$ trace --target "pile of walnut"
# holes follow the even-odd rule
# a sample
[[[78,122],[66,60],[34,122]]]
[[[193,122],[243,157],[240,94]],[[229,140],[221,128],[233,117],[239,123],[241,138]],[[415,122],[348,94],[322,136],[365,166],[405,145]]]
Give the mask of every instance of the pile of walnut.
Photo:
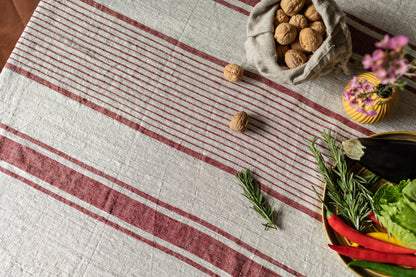
[[[308,61],[308,56],[317,50],[322,43],[326,32],[325,26],[320,15],[316,10],[311,0],[282,0],[280,3],[280,8],[277,9],[274,21],[275,30],[274,37],[277,43],[277,61],[279,65],[285,65],[290,68],[298,67]]]

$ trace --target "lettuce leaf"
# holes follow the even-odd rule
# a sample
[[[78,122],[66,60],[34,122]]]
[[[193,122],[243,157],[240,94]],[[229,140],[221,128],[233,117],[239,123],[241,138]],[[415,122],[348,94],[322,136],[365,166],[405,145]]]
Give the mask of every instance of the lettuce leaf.
[[[378,217],[380,222],[386,227],[391,234],[405,246],[409,248],[416,249],[416,179],[412,181],[408,180],[401,181],[396,187],[392,183],[388,183],[379,188],[373,197],[375,212]]]

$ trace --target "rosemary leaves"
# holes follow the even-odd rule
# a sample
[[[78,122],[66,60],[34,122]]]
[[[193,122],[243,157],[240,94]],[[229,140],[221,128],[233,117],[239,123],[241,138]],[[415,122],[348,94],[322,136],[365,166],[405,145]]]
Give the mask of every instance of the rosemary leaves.
[[[270,228],[277,229],[277,227],[273,220],[274,216],[274,208],[268,205],[258,184],[254,179],[249,168],[236,174],[237,179],[239,180],[240,184],[244,192],[241,194],[248,199],[253,206],[251,208],[257,212],[263,218],[267,222],[262,224],[266,230]]]
[[[329,200],[328,202],[347,223],[359,231],[363,230],[368,224],[367,216],[373,209],[372,193],[367,187],[375,183],[378,177],[370,172],[364,175],[359,175],[349,170],[348,163],[342,149],[342,145],[336,142],[337,135],[332,136],[330,130],[326,133],[322,133],[323,141],[329,149],[330,154],[329,158],[332,159],[335,165],[332,167],[326,164],[323,154],[317,149],[316,144],[317,139],[316,136],[308,146],[316,158],[317,168],[326,184],[327,196]],[[322,203],[323,202],[319,194],[317,194]]]

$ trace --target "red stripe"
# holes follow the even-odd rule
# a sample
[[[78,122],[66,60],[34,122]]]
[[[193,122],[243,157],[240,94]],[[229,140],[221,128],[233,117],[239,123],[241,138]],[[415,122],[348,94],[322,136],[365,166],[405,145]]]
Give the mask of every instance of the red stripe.
[[[347,17],[355,21],[361,25],[366,27],[371,30],[376,32],[382,35],[388,34],[391,36],[393,36],[393,34],[386,32],[386,31],[379,28],[351,14],[344,11]],[[412,44],[408,43],[409,47],[416,51],[416,46]],[[360,31],[361,35],[365,35],[366,34]],[[348,25],[349,28],[351,28],[351,25]],[[375,42],[376,39],[374,39],[374,41]],[[374,44],[373,42],[373,46]]]
[[[193,221],[204,226],[213,231],[234,242],[260,257],[296,276],[302,276],[301,274],[293,270],[288,267],[249,245],[241,240],[200,218],[164,202],[159,199],[155,198],[150,195],[131,186],[126,183],[107,174],[72,157],[56,149],[17,130],[0,122],[0,127],[9,132],[41,147],[48,151],[57,155],[81,167],[118,185],[129,190],[130,191],[139,196],[155,203],[160,206],[192,220]]]
[[[248,16],[250,13],[250,12],[242,8],[235,5],[229,3],[223,0],[212,0],[214,1],[233,10],[237,11],[243,14]]]
[[[310,195],[285,182],[288,180],[292,180],[294,182],[296,181],[287,176],[283,176],[287,179],[280,180],[275,176],[264,170],[258,167],[258,171],[262,172],[276,180],[282,182],[284,186],[276,184],[263,176],[262,175],[262,179],[273,185],[304,202],[316,207],[319,208],[319,205],[316,204],[304,199],[293,192],[293,189],[317,202],[318,200],[312,195]],[[179,139],[199,148],[231,163],[238,167],[240,165],[236,162],[228,159],[219,155],[212,151],[205,149],[198,145],[192,143],[181,138],[176,136]],[[186,129],[187,127],[176,122],[174,122],[182,127],[176,131],[195,140],[197,140],[203,145],[209,145],[214,148],[216,148],[215,145],[207,143],[206,141],[196,138],[187,133],[180,131],[181,128]],[[46,61],[39,57],[36,58],[40,60],[51,66],[55,66],[53,64]],[[152,120],[166,126],[169,130],[170,126],[160,121],[154,119]],[[273,171],[270,167],[254,158],[252,158],[253,161],[260,163],[269,168]],[[30,60],[26,56],[22,56],[17,53],[13,54],[24,59]],[[169,117],[158,115],[167,121],[172,121]],[[237,159],[238,159],[244,162],[244,160],[230,153],[227,153]],[[72,73],[62,68],[58,68],[59,70],[64,71],[72,75]],[[87,90],[99,93],[93,89],[90,86]],[[68,86],[70,86],[64,82],[59,78],[59,82]],[[143,117],[145,114],[138,111],[135,111]],[[253,162],[247,162],[248,165],[254,166]],[[160,128],[157,128],[161,131],[168,133],[166,129],[161,130]],[[82,84],[73,80],[71,80],[81,86]],[[33,63],[42,66],[41,64],[31,61]],[[23,51],[16,45],[16,49]],[[292,189],[291,191],[286,187],[291,187]],[[30,53],[24,52],[29,56],[30,56]],[[57,63],[64,63],[61,61],[57,61]],[[15,60],[12,56],[10,60]],[[277,173],[281,175],[280,171],[275,173]],[[149,119],[151,116],[146,115]],[[62,74],[61,77],[66,78]],[[88,80],[84,80],[85,82],[89,82]],[[311,193],[314,190],[310,189]],[[48,76],[52,79],[54,77]],[[77,78],[82,79],[81,76]],[[105,102],[101,100],[99,101],[105,103]],[[47,70],[51,70],[48,67]],[[136,119],[140,119],[137,116]],[[75,87],[72,88],[76,89]],[[147,124],[151,125],[150,123]],[[302,184],[299,185],[303,186]]]
[[[120,219],[193,254],[205,260],[232,275],[257,276],[278,276],[277,274],[257,263],[231,248],[206,234],[192,227],[167,216],[129,197],[67,167],[48,157],[5,137],[0,136],[0,159],[5,161],[38,178]]]
[[[85,105],[92,109],[104,114],[124,124],[129,127],[153,138],[191,156],[214,166],[233,175],[238,171],[216,160],[195,151],[150,130],[136,123],[92,102],[54,84],[34,74],[12,64],[6,63],[5,67],[32,80],[58,92],[59,93]],[[263,185],[262,188],[266,193],[280,201],[318,220],[321,220],[321,214],[312,210],[277,192]]]
[[[0,171],[16,179],[45,194],[85,214],[93,218],[102,222],[107,225],[132,237],[147,244],[172,256],[211,276],[219,276],[210,270],[182,255],[143,237],[113,222],[106,218],[96,214],[71,201],[68,200],[52,192],[29,180],[8,170],[4,168],[0,167]]]
[[[272,91],[265,90],[265,89],[253,83],[245,82],[253,86],[257,89],[255,90],[250,89],[237,84],[234,85],[250,92],[251,93],[247,94],[242,91],[237,91],[240,94],[250,98],[254,95],[259,95],[256,100],[267,106],[279,111],[283,114],[290,116],[284,110],[280,110],[279,107],[281,105],[285,107],[284,103],[276,101],[276,99],[280,99],[293,105],[299,106],[288,99],[283,99],[280,94],[277,94]],[[311,115],[310,120],[318,120],[313,124],[323,128],[327,127],[322,124],[322,122],[330,123],[329,121],[318,115],[320,114],[313,113],[303,108],[299,107],[299,108],[294,110],[290,108],[289,109],[293,111],[293,113],[303,116],[298,110],[303,110],[310,115]],[[149,37],[147,37],[133,30],[128,29],[137,35],[145,38],[159,45],[164,48],[168,48],[170,52],[174,52],[183,55],[174,48],[170,48],[165,45],[161,44]],[[104,17],[100,14],[94,12],[88,11],[88,12],[93,14],[121,27],[121,29],[126,28],[117,22],[116,22]],[[299,126],[295,126],[290,120],[280,119],[296,128],[299,128],[304,132],[312,137],[315,136],[306,130]],[[144,44],[155,49],[155,50],[160,51],[168,56],[172,56],[169,53],[165,52],[159,48],[155,48],[144,42],[140,41]],[[338,125],[338,128],[348,134],[354,136],[354,134],[350,132],[349,128],[345,129]],[[115,32],[119,32],[132,38],[132,41],[136,41],[138,39],[136,37],[132,37],[125,33],[113,28],[113,29]],[[280,122],[267,117],[264,117],[274,123],[273,125],[281,126]],[[205,79],[209,80],[219,85],[224,86],[224,84],[221,84],[213,80],[208,78],[204,75],[198,75]],[[210,72],[203,70],[205,73],[215,77],[220,79],[219,74],[213,74]],[[319,133],[322,129],[317,129],[313,126],[309,126],[310,128]],[[81,9],[86,10],[85,7],[81,6],[76,3],[72,3]],[[305,154],[313,158],[313,156],[310,152],[304,151]],[[203,65],[214,70],[218,71],[217,69],[210,66],[206,64]],[[259,100],[258,98],[265,98],[269,102],[264,102]],[[283,132],[279,129],[275,129],[282,133],[285,137],[289,134]],[[96,21],[97,20],[82,13],[81,14],[84,16]],[[201,63],[188,56],[185,57],[196,62]],[[110,28],[113,27],[107,25],[102,22],[98,22]],[[265,94],[258,94],[259,90],[265,92]],[[274,115],[271,111],[265,110],[265,112]],[[243,101],[248,104],[252,106],[252,102]],[[233,97],[226,92],[219,90],[223,93]],[[157,56],[159,57],[166,60],[163,56]],[[181,66],[178,62],[175,66]],[[73,8],[63,5],[73,10]],[[228,87],[230,89],[236,91],[236,90],[232,88]],[[185,62],[181,59],[181,63]],[[189,71],[189,67],[185,68]],[[286,143],[291,144],[287,140]],[[80,13],[78,9],[76,12]],[[190,65],[194,68],[196,66]],[[202,70],[201,67],[197,69]],[[269,104],[273,102],[273,105]],[[339,135],[342,137],[342,134]],[[281,137],[278,139],[282,139]],[[275,143],[274,141],[271,142]]]

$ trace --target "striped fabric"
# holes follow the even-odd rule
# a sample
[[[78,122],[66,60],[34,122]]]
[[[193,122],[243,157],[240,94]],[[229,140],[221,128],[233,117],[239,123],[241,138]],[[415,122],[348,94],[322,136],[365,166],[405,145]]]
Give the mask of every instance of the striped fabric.
[[[223,67],[230,62],[244,64],[245,24],[250,11],[257,1],[210,0],[198,1],[45,0],[40,3],[0,76],[0,230],[0,272],[6,276],[295,276],[348,276],[352,274],[329,249],[321,221],[321,206],[312,188],[322,194],[324,186],[316,171],[313,155],[309,152],[307,143],[329,127],[337,132],[339,140],[382,132],[402,130],[415,131],[416,85],[411,79],[401,97],[399,109],[391,119],[373,126],[365,126],[352,122],[343,112],[340,98],[342,89],[351,76],[334,74],[300,86],[283,86],[249,71],[240,83],[229,83],[222,76]],[[259,217],[249,207],[233,174],[245,168],[252,169],[262,188],[278,211],[278,231],[263,231]],[[352,69],[358,72],[361,57],[373,49],[374,42],[383,37],[385,31],[346,11],[354,45]],[[229,120],[239,110],[246,110],[251,120],[247,133],[237,135],[228,129]],[[414,33],[406,35],[415,43]],[[403,21],[409,11],[403,10]],[[411,56],[416,49],[412,45]]]

